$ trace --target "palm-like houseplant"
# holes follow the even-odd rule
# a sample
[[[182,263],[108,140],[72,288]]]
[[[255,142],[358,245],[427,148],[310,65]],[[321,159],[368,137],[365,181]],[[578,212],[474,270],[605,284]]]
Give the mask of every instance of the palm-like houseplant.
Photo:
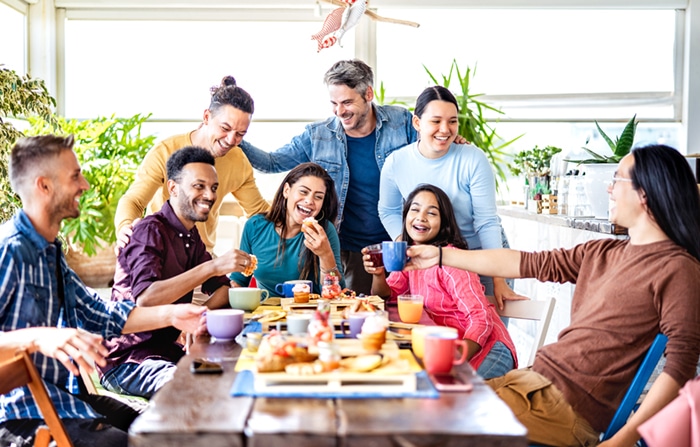
[[[637,126],[636,113],[627,123],[622,132],[614,141],[602,130],[597,121],[595,121],[596,128],[611,150],[612,155],[602,155],[586,147],[581,147],[592,157],[579,160],[566,160],[576,162],[580,164],[619,163],[620,160],[629,153],[633,145]]]
[[[626,124],[621,134],[613,140],[601,129],[597,121],[595,123],[599,132],[611,150],[612,155],[602,155],[586,147],[582,147],[591,157],[577,160],[567,159],[566,161],[575,162],[583,166],[585,177],[585,189],[594,217],[603,219],[608,217],[609,199],[607,189],[607,183],[612,177],[619,161],[631,151],[638,123],[635,114]]]

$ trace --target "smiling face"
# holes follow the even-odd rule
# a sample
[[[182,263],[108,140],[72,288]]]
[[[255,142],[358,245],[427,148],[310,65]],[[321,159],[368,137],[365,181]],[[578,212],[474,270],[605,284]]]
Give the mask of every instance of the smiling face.
[[[446,154],[457,135],[459,125],[457,108],[450,102],[439,100],[434,100],[428,103],[428,104],[420,117],[415,115],[413,117],[413,124],[419,135],[419,150],[424,157],[432,159],[439,158]]]
[[[364,137],[374,130],[376,123],[373,117],[371,102],[373,98],[373,92],[372,88],[368,88],[364,96],[355,90],[343,84],[333,84],[328,86],[330,98],[334,115],[339,118],[344,129],[347,135],[354,137]]]
[[[89,184],[81,173],[81,169],[75,154],[72,150],[62,150],[57,157],[54,174],[51,178],[53,186],[53,192],[49,214],[52,216],[52,220],[59,222],[65,218],[75,218],[80,215],[79,200],[83,193],[89,189]]]
[[[287,203],[287,224],[288,228],[300,227],[304,219],[310,217],[317,217],[321,210],[326,193],[326,187],[323,179],[313,176],[304,176],[292,185],[285,184],[283,192],[283,195]]]
[[[633,226],[641,216],[647,214],[644,205],[643,195],[640,190],[636,190],[632,182],[623,179],[631,179],[631,174],[634,167],[634,159],[631,153],[621,160],[615,173],[615,177],[621,179],[607,186],[611,204],[609,220],[613,223],[629,228]]]
[[[416,244],[428,243],[434,239],[438,235],[441,225],[440,210],[438,202],[434,194],[427,191],[423,191],[416,194],[405,217],[405,224],[407,233]]]
[[[171,197],[171,204],[176,214],[185,227],[189,229],[193,227],[196,222],[205,222],[217,197],[218,179],[214,166],[204,163],[189,163],[182,169],[180,181],[168,180],[168,186]]]
[[[208,109],[204,113],[202,130],[204,131],[206,142],[206,147],[214,157],[221,157],[225,155],[233,148],[239,145],[247,132],[252,119],[252,115],[229,105],[223,105],[214,112]]]

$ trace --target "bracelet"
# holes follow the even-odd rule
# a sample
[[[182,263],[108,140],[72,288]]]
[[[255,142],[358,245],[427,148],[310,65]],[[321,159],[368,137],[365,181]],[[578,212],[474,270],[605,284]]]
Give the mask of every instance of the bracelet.
[[[442,246],[438,246],[439,252],[439,263],[438,261],[439,268],[443,269],[442,268]]]
[[[325,269],[322,267],[320,267],[321,273],[325,275],[334,272],[339,275],[339,273],[340,273],[338,268],[337,265],[329,269]]]

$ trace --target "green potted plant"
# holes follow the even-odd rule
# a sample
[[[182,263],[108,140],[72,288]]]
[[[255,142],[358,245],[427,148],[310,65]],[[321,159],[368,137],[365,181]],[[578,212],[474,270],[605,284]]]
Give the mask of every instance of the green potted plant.
[[[613,155],[602,155],[586,147],[581,147],[592,157],[581,160],[566,160],[569,161],[574,161],[580,164],[599,164],[603,163],[612,164],[617,164],[625,156],[629,153],[633,145],[637,126],[636,113],[628,122],[619,136],[613,141],[601,128],[596,120],[595,123],[597,129],[601,136],[606,142]]]
[[[46,120],[48,128],[54,129],[57,124],[54,114],[55,100],[48,92],[43,80],[30,77],[29,75],[19,75],[16,71],[6,68],[0,63],[0,223],[5,221],[12,217],[21,206],[20,200],[11,187],[9,180],[9,154],[16,141],[23,136],[23,132],[16,128],[11,120],[23,120],[31,116],[38,116]]]
[[[526,207],[534,211],[541,212],[542,206],[540,202],[545,195],[551,195],[550,174],[550,164],[553,156],[561,152],[563,149],[553,146],[546,146],[542,148],[536,145],[534,148],[520,151],[514,156],[513,160],[508,166],[511,173],[516,176],[524,176],[526,187]],[[554,200],[550,197],[548,197],[550,203]],[[531,209],[531,201],[534,201]]]
[[[591,208],[594,217],[600,219],[607,219],[609,200],[607,190],[607,185],[614,173],[620,160],[631,151],[638,123],[635,114],[626,124],[621,134],[613,140],[602,130],[597,121],[595,123],[599,133],[606,142],[611,151],[611,155],[604,155],[594,151],[587,147],[581,148],[592,157],[581,159],[566,159],[566,161],[574,162],[582,166],[585,179],[584,186]]]
[[[116,241],[114,218],[118,201],[132,183],[137,169],[147,152],[153,145],[156,136],[142,135],[141,127],[150,115],[143,116],[139,114],[127,118],[101,117],[82,121],[58,117],[58,133],[75,135],[74,148],[84,175],[91,188],[80,197],[81,215],[77,218],[64,221],[59,235],[65,242],[68,261],[84,282],[94,287],[105,287],[113,277],[115,264],[114,245]],[[48,132],[52,127],[42,118],[33,118],[27,134],[36,135]],[[81,263],[88,263],[86,268]]]

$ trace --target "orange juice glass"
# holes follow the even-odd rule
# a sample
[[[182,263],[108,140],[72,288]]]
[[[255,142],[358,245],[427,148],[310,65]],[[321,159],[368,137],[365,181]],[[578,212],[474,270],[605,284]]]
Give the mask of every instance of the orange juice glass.
[[[398,310],[401,321],[407,323],[418,323],[421,319],[423,308],[423,295],[398,295]]]

